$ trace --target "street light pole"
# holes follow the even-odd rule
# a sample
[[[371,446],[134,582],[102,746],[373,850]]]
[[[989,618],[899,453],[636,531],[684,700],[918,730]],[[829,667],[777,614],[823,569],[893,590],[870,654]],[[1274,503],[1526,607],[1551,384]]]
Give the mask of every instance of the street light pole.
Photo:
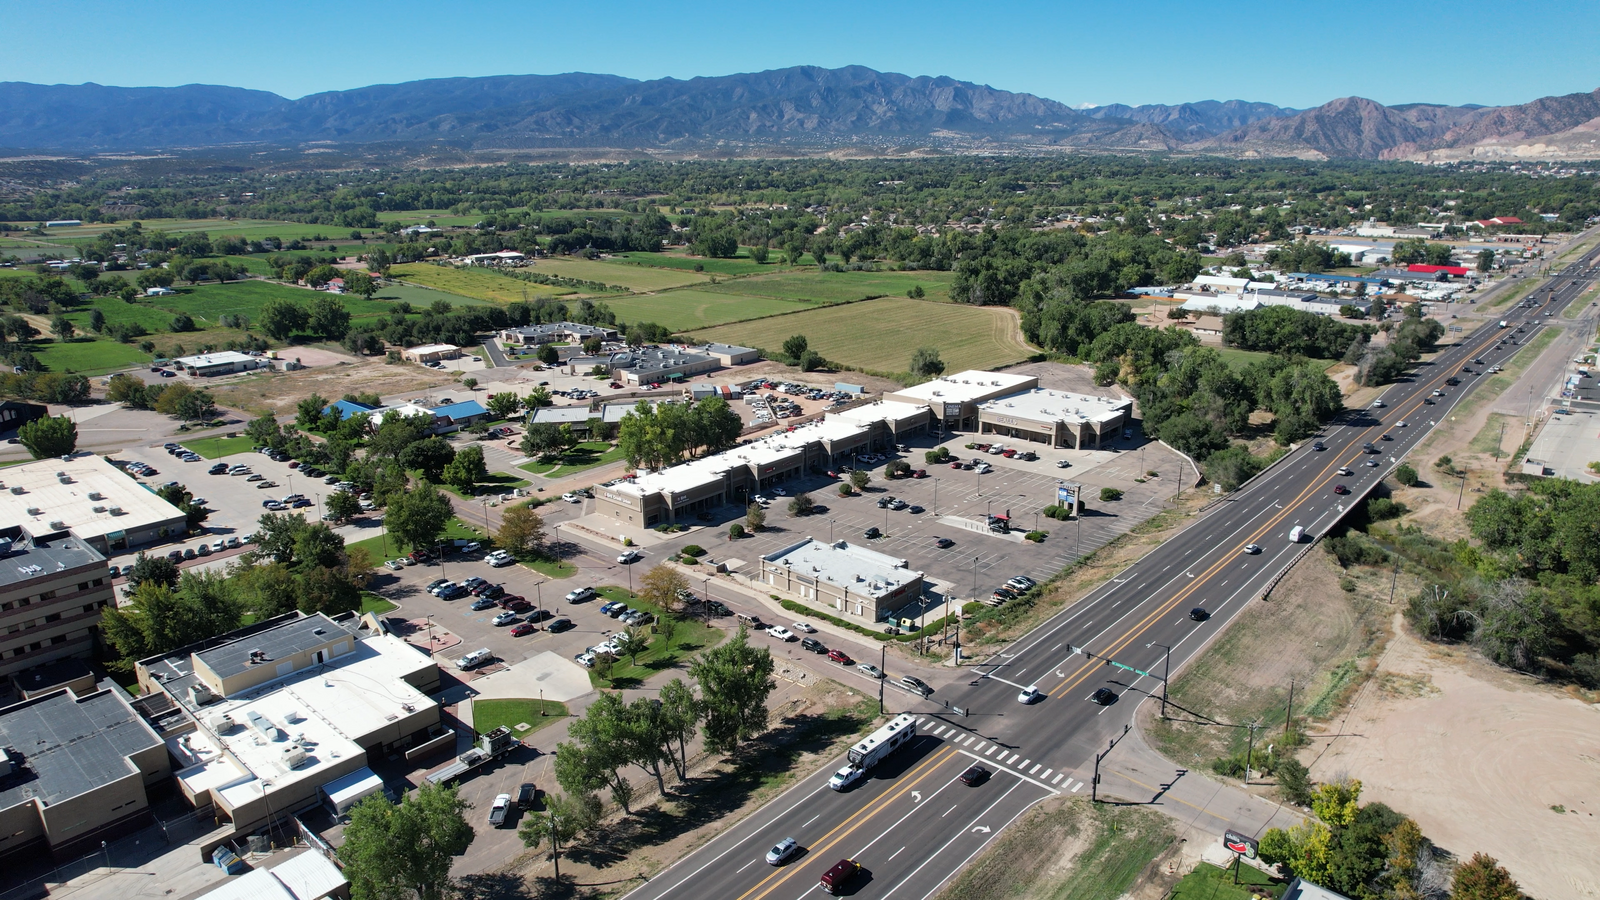
[[[885,714],[884,685],[887,677],[885,668],[886,664],[886,644],[880,644],[879,689],[880,715]]]
[[[1164,671],[1162,681],[1162,706],[1160,715],[1164,720],[1167,716],[1168,690],[1168,684],[1170,673],[1170,659],[1171,647],[1157,642],[1146,643],[1147,648],[1154,646],[1160,646],[1165,650],[1164,661]]]

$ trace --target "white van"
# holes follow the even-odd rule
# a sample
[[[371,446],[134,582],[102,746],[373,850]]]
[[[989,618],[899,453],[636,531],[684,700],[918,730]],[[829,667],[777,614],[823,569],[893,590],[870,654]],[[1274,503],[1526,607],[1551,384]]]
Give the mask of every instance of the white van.
[[[472,669],[482,665],[489,661],[493,655],[489,648],[485,647],[466,654],[456,662],[458,669],[464,671]]]
[[[1289,540],[1293,543],[1297,543],[1301,542],[1305,532],[1304,528],[1301,526],[1294,526],[1289,533]]]

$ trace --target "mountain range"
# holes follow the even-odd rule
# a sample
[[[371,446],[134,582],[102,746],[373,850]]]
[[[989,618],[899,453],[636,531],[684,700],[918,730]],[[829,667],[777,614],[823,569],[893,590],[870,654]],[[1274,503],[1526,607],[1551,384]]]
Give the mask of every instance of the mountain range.
[[[719,149],[723,152],[786,155],[853,148],[863,152],[1069,150],[1178,152],[1252,156],[1442,160],[1468,158],[1600,158],[1600,91],[1539,98],[1517,106],[1386,105],[1350,96],[1305,111],[1240,100],[1133,106],[1118,104],[1076,110],[1054,100],[943,77],[909,76],[854,66],[835,69],[801,66],[755,73],[647,81],[590,73],[433,79],[314,94],[293,101],[268,92],[210,85],[146,88],[0,82],[0,146],[22,151],[110,152],[309,145],[446,147],[467,151],[601,148],[619,154]]]

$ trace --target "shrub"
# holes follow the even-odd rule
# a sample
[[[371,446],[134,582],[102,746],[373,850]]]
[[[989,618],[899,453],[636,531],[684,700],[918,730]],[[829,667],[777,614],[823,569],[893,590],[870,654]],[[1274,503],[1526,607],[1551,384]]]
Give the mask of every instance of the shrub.
[[[969,601],[961,606],[961,612],[963,616],[970,616],[978,614],[987,608],[984,604],[978,601]]]
[[[845,482],[840,482],[838,492],[841,497],[848,497],[852,495],[853,489],[849,483]]]
[[[1357,587],[1355,580],[1348,577],[1342,577],[1339,583],[1342,590],[1348,593],[1354,593]]]
[[[1100,491],[1100,501],[1107,502],[1120,500],[1123,495],[1123,491],[1119,489],[1108,487],[1103,487]]]
[[[706,554],[707,552],[704,548],[696,544],[691,544],[684,547],[681,552],[685,556],[697,558]]]
[[[630,547],[634,545],[634,543],[630,537],[625,536],[622,541],[623,546]]]
[[[941,447],[925,452],[925,462],[931,465],[947,462],[950,458],[950,454],[947,448]]]
[[[729,537],[732,539],[738,539],[745,536],[746,530],[741,523],[733,523],[729,528]]]
[[[1395,479],[1404,486],[1415,486],[1419,480],[1417,471],[1408,463],[1403,463],[1396,468],[1394,475]]]
[[[1049,532],[1035,530],[1027,532],[1024,536],[1025,540],[1040,544],[1047,536]]]

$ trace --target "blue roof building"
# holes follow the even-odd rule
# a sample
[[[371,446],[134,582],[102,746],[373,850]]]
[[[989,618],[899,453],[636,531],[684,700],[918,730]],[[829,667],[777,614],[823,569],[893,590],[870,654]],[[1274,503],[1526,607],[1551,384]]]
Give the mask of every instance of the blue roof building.
[[[380,408],[357,402],[345,400],[339,400],[324,408],[324,413],[336,411],[341,421],[357,414],[370,415]]]
[[[454,425],[458,426],[470,424],[488,416],[488,410],[476,401],[469,400],[449,404],[431,409],[440,425]]]

